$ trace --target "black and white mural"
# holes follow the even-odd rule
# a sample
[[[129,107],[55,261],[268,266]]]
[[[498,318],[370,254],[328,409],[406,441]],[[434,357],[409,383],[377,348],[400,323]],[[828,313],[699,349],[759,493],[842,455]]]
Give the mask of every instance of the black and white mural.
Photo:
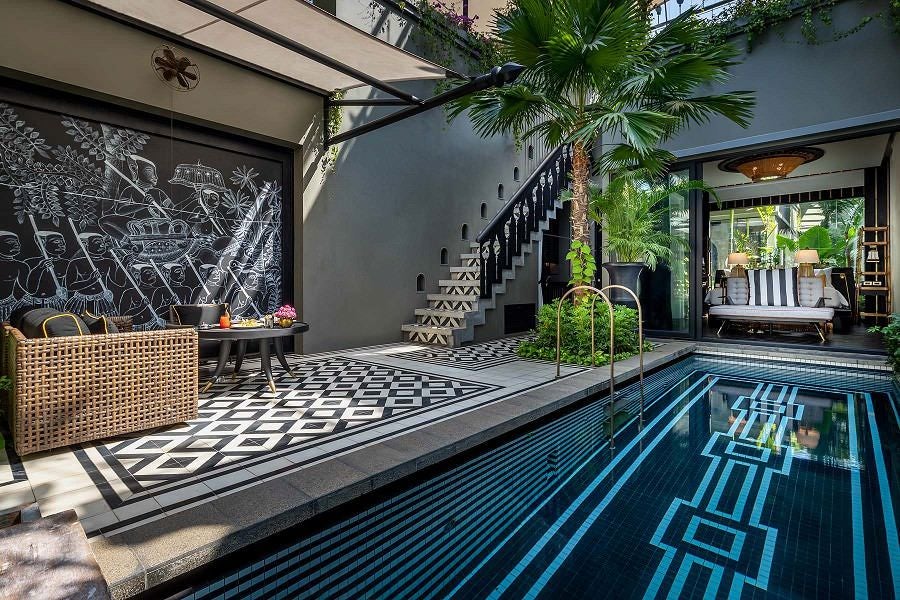
[[[48,306],[79,313],[132,315],[137,329],[162,328],[170,304],[186,303],[229,302],[235,315],[257,316],[277,309],[282,299],[282,163],[205,144],[26,107],[0,101],[0,321],[6,320],[12,310],[21,305]]]

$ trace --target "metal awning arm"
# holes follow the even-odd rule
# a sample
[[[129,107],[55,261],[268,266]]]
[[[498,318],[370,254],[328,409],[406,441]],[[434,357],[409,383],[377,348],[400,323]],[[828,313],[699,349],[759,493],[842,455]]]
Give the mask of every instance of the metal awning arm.
[[[415,105],[343,132],[332,137],[328,137],[326,130],[325,147],[348,140],[421,113],[472,93],[492,87],[500,87],[515,80],[525,67],[515,63],[507,63],[501,66],[495,67],[489,72],[474,78],[464,84],[420,102]],[[351,106],[386,105],[375,100],[349,101],[336,101],[325,99],[325,105],[326,113],[331,106]]]
[[[383,91],[410,104],[421,104],[422,100],[388,83],[384,82],[291,39],[241,16],[207,0],[179,0],[180,2],[255,35],[313,60],[334,70],[354,78],[361,82]]]

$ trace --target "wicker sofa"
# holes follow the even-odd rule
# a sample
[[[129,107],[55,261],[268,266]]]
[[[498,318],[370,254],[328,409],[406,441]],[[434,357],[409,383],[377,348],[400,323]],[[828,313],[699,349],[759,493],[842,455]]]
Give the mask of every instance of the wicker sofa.
[[[2,334],[2,373],[12,379],[6,414],[16,453],[22,455],[147,429],[180,423],[198,417],[198,377],[197,332],[192,329],[165,330],[36,339],[28,339],[18,330],[4,323]]]

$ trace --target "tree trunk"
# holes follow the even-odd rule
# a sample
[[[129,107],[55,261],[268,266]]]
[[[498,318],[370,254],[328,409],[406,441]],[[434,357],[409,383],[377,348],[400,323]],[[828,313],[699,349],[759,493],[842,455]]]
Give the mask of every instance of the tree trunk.
[[[578,240],[591,247],[590,230],[590,222],[588,217],[590,162],[588,151],[584,146],[578,143],[573,143],[572,169],[573,191],[570,207],[570,215],[572,235],[572,240]]]

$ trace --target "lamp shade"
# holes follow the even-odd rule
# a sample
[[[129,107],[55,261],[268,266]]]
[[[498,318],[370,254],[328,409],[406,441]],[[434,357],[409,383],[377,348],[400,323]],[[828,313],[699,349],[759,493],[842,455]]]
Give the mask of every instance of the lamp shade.
[[[819,255],[816,249],[804,249],[796,252],[795,257],[795,261],[800,264],[817,264],[819,261]]]
[[[749,264],[749,257],[747,253],[737,252],[739,253],[730,253],[727,260],[728,264],[735,265],[745,265]]]

